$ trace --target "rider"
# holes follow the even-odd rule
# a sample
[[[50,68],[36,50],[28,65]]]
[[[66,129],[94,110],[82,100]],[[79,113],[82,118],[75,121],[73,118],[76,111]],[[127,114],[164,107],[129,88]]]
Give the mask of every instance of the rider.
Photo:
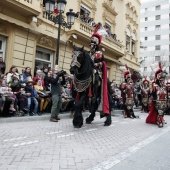
[[[108,89],[109,91],[107,84],[108,86],[107,79],[107,69],[105,60],[103,54],[99,49],[99,46],[102,40],[102,37],[100,33],[102,32],[103,35],[104,31],[103,29],[102,31],[102,27],[100,23],[96,26],[96,27],[94,32],[91,38],[89,46],[90,46],[90,53],[89,51],[92,60],[94,64],[94,86],[92,90],[93,95],[92,99],[92,103],[91,114],[86,120],[87,123],[93,121],[93,117],[94,119],[96,109],[98,108],[98,112],[99,111],[105,116],[110,116],[110,111],[108,95]],[[101,85],[101,91],[98,91],[99,88],[97,88]],[[105,125],[112,123],[110,122],[105,122]],[[98,99],[98,103],[96,102]],[[107,35],[107,32],[106,33]],[[101,81],[101,84],[100,83]],[[111,122],[111,119],[110,120]]]

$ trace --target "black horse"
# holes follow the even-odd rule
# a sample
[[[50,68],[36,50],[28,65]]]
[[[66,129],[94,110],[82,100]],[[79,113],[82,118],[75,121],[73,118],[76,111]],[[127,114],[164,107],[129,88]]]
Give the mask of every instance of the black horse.
[[[89,93],[92,89],[92,95],[91,108],[91,112],[90,116],[86,119],[86,123],[89,124],[94,120],[96,110],[98,109],[98,95],[101,94],[97,92],[101,91],[101,82],[97,83],[97,87],[93,82],[93,70],[94,64],[88,52],[84,50],[84,47],[81,48],[77,47],[74,46],[73,57],[70,70],[70,73],[74,75],[72,93],[73,97],[77,98],[76,99],[75,108],[75,112],[73,120],[73,126],[76,128],[81,128],[81,127],[83,124],[83,119],[82,112],[84,103],[89,97]],[[105,122],[105,125],[110,125],[111,123],[111,113],[107,118]],[[109,83],[108,81],[108,85],[109,87]]]

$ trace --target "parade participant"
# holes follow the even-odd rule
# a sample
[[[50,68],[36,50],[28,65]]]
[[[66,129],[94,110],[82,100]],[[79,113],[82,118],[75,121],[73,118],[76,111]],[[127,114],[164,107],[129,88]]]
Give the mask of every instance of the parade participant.
[[[153,99],[153,100],[150,107],[150,111],[148,117],[146,119],[146,123],[150,123],[157,124],[159,128],[163,127],[164,123],[164,114],[166,110],[167,103],[167,99],[166,98],[167,94],[166,87],[164,83],[165,78],[162,69],[160,61],[159,63],[159,68],[156,72],[155,75],[155,83],[153,83],[152,93]]]
[[[124,109],[123,114],[124,118],[128,118],[127,117],[134,119],[132,118],[137,118],[137,116],[135,116],[133,109],[134,104],[133,91],[134,86],[132,82],[130,70],[128,68],[126,64],[126,67],[122,66],[121,65],[120,70],[124,72],[124,76],[125,82],[121,83],[120,89],[121,87],[121,92],[123,103],[123,111]]]
[[[146,76],[142,82],[143,87],[142,88],[141,92],[142,98],[142,105],[141,112],[143,112],[143,111],[147,113],[148,111],[149,113],[149,101],[150,91],[149,84],[150,84],[149,80],[146,79]]]
[[[167,99],[167,105],[166,114],[170,115],[170,78],[166,83]]]
[[[109,92],[108,82],[107,73],[107,67],[106,62],[104,58],[103,53],[99,50],[99,46],[102,40],[102,36],[108,35],[107,34],[107,33],[100,23],[98,23],[91,38],[89,46],[90,46],[90,52],[89,52],[93,63],[94,65],[94,83],[92,91],[93,94],[91,95],[93,96],[91,101],[92,103],[91,111],[91,115],[86,119],[86,123],[91,123],[92,120],[93,122],[93,117],[94,119],[96,109],[98,108],[98,110],[101,114],[101,117],[106,116],[106,120],[107,119],[105,123],[106,126],[111,124],[111,113],[110,115],[111,109],[109,105],[109,100],[108,96]],[[101,84],[101,90],[100,92],[99,87]],[[98,103],[96,102],[98,99]]]

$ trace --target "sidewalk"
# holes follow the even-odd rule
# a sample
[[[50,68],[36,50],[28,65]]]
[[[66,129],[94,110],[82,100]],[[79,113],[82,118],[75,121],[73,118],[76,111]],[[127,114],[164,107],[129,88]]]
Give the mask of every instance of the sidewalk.
[[[40,116],[36,115],[38,116],[31,116],[15,117],[0,117],[0,123],[6,123],[21,122],[31,121],[35,121],[50,120],[50,113],[45,113],[47,114],[44,114]],[[58,116],[62,119],[63,118],[73,118],[70,116],[70,112],[63,112]],[[121,116],[122,114],[122,110],[113,110],[111,113],[112,116]],[[84,112],[83,113],[84,118],[86,115],[86,118],[89,114],[88,110],[87,110]],[[134,109],[135,112],[140,110],[138,109]]]

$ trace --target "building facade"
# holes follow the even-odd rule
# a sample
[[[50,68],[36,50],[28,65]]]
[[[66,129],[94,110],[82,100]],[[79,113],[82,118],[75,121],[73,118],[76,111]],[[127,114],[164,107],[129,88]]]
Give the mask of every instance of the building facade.
[[[55,67],[58,27],[58,25],[47,19],[43,0],[5,0],[0,2],[0,53],[7,65],[6,72],[8,72],[11,66],[15,65],[21,73],[21,68],[30,67],[33,71],[35,66],[42,68],[43,66],[48,67]],[[101,45],[101,49],[103,49],[103,53],[107,61],[109,80],[114,79],[118,84],[122,79],[122,74],[119,69],[119,66],[127,64],[131,70],[139,70],[139,65],[138,61],[140,41],[140,0],[89,0],[74,0],[74,5],[72,1],[67,1],[65,12],[71,9],[76,12],[80,12],[80,15],[87,13],[90,18],[93,18],[95,23],[101,22],[103,26],[109,27],[113,37],[108,37],[104,38]],[[93,32],[94,28],[90,25],[84,22],[78,17],[75,22],[71,30],[61,28],[61,36],[58,69],[65,69],[69,74],[69,71],[71,60],[73,45],[84,46],[88,51],[90,38]],[[65,14],[64,17],[66,21]]]
[[[156,62],[161,61],[164,69],[168,73],[170,73],[170,56],[169,52],[170,48],[170,32],[169,34],[170,26],[170,14],[169,10],[170,10],[169,4],[169,0],[155,0],[157,1],[145,3],[141,5],[141,46],[140,55],[141,71],[144,76],[150,76],[151,80],[154,76],[153,74],[154,72],[154,68],[150,65]]]

